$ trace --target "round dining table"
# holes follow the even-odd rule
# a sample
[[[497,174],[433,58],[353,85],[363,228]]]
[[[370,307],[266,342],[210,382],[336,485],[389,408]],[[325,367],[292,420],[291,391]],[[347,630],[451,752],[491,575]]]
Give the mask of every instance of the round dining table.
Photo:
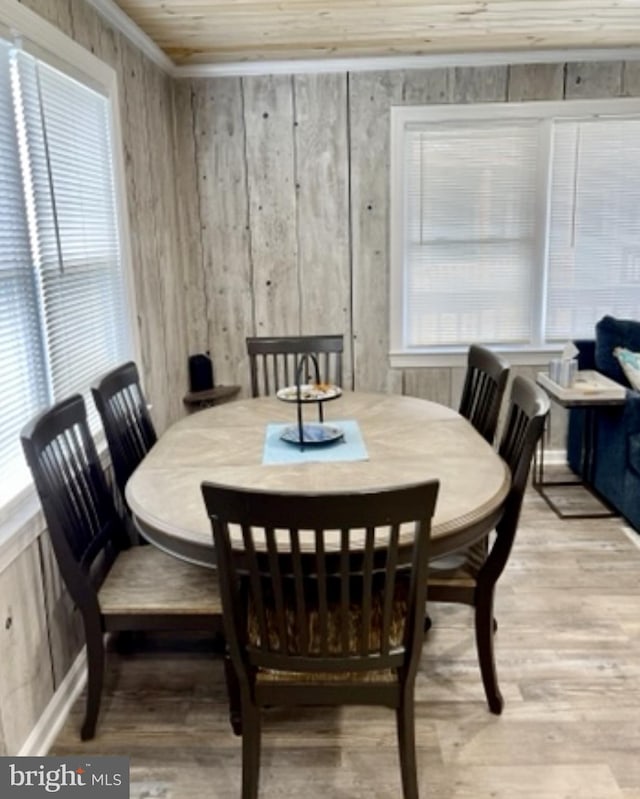
[[[296,424],[296,405],[273,397],[243,399],[197,412],[176,422],[158,440],[126,484],[126,498],[138,529],[151,543],[180,558],[208,566],[216,565],[212,534],[201,491],[201,482],[209,481],[237,488],[308,493],[367,491],[400,487],[435,478],[441,483],[431,530],[431,558],[447,555],[467,546],[489,532],[499,520],[511,480],[509,469],[493,448],[455,411],[434,402],[407,396],[344,391],[336,400],[323,403],[324,423],[356,431],[359,444],[353,459],[341,460],[342,452],[336,448],[336,460],[327,452],[344,444],[340,441],[320,446],[307,445],[298,458],[299,444],[285,444],[292,449],[283,462],[265,462],[267,433],[275,424]],[[317,402],[304,405],[305,422],[315,420]]]

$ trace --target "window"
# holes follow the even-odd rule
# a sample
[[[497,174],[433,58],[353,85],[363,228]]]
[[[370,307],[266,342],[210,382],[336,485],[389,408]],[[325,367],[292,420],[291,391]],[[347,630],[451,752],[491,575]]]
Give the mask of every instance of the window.
[[[476,341],[509,351],[558,349],[571,338],[593,337],[595,322],[605,314],[640,318],[640,136],[640,101],[616,100],[597,103],[581,101],[557,103],[489,104],[478,106],[399,108],[392,109],[392,242],[391,349],[393,354],[457,352]]]
[[[118,231],[111,135],[110,102],[107,96],[0,38],[0,216],[0,348],[3,376],[0,397],[0,507],[28,483],[29,477],[18,437],[22,426],[41,409],[77,391],[87,395],[90,384],[103,372],[132,356],[129,316]]]

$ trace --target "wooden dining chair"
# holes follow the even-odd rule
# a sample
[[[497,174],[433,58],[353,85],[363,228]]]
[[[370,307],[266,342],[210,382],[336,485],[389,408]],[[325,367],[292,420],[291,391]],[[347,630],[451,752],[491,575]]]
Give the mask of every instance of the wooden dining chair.
[[[479,433],[491,444],[494,440],[502,401],[506,387],[510,368],[508,362],[489,349],[475,344],[469,348],[466,375],[459,409],[459,413],[468,420]]]
[[[181,561],[153,547],[130,547],[125,525],[117,512],[88,427],[84,400],[76,394],[35,418],[21,433],[22,444],[41,502],[59,569],[69,594],[81,613],[87,649],[88,684],[85,715],[80,736],[84,740],[94,737],[101,699],[105,659],[103,637],[105,632],[167,629],[219,631],[222,623],[221,604],[214,574],[209,570]]]
[[[201,487],[212,524],[217,557],[225,628],[236,692],[231,702],[240,706],[242,745],[242,799],[257,798],[261,739],[260,707],[283,705],[315,705],[374,704],[395,708],[404,799],[418,798],[414,726],[414,684],[423,638],[422,622],[427,583],[430,527],[438,489],[437,480],[395,490],[307,495],[233,489],[207,482]]]
[[[125,486],[129,478],[142,459],[156,442],[157,438],[141,386],[137,367],[134,362],[127,362],[98,379],[91,389],[93,398],[101,419],[105,432],[112,462],[116,484],[124,501]]]
[[[545,392],[527,378],[518,376],[513,379],[507,417],[498,452],[511,470],[511,487],[504,504],[504,512],[495,530],[495,536],[490,546],[488,536],[483,539],[481,547],[478,542],[460,554],[435,560],[430,563],[428,602],[450,602],[471,605],[475,612],[475,632],[480,671],[489,708],[493,713],[501,714],[504,702],[498,684],[494,654],[494,634],[497,626],[493,616],[493,606],[495,586],[507,563],[515,537],[534,450],[543,432],[549,408],[549,400]]]
[[[246,341],[250,367],[251,392],[253,397],[272,395],[281,388],[295,384],[297,367],[301,355],[311,355],[317,359],[319,370],[320,382],[342,386],[344,341],[341,333],[330,335],[314,335],[267,337],[248,337]],[[312,369],[304,374],[304,382],[315,381],[314,371]]]

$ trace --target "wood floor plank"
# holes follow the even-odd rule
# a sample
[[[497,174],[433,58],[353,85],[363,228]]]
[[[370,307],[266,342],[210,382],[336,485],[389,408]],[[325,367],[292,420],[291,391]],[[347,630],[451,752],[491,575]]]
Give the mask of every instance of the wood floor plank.
[[[434,624],[426,639],[416,686],[416,720],[420,792],[427,799],[640,799],[640,761],[637,757],[640,723],[640,547],[621,519],[559,520],[536,493],[527,494],[512,558],[498,587],[495,610],[499,625],[496,641],[497,668],[506,708],[500,717],[492,716],[486,706],[476,658],[471,609],[438,604],[428,609]],[[130,754],[133,799],[237,799],[240,795],[240,742],[229,729],[222,665],[212,646],[200,638],[177,649],[170,637],[147,638],[152,644],[124,656],[110,651],[108,681],[95,740],[82,744],[78,736],[83,704],[77,702],[51,753]],[[393,713],[383,708],[339,708],[271,709],[264,714],[261,796],[265,799],[387,798],[401,796]]]

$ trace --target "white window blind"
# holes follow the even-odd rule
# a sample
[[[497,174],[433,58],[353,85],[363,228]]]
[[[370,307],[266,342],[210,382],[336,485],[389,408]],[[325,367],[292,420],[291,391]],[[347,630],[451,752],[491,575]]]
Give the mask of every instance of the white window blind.
[[[549,271],[546,316],[546,340],[564,342],[569,336],[589,338],[593,336],[594,321],[607,314],[625,318],[637,318],[640,305],[640,119],[602,119],[590,120],[558,120],[554,125],[550,216],[549,221]]]
[[[75,392],[85,392],[94,378],[111,367],[127,352],[126,306],[117,232],[107,100],[89,88],[22,53],[18,55],[22,108],[25,122],[35,208],[34,253],[40,277],[53,401]]]
[[[436,125],[430,129],[409,131],[406,138],[406,159],[407,191],[405,284],[406,296],[405,336],[408,347],[459,345],[480,341],[509,344],[525,343],[531,335],[530,295],[534,245],[536,179],[538,164],[538,128],[536,124],[500,125]]]
[[[118,235],[108,98],[41,61],[0,41],[0,148],[0,204],[3,222],[0,238],[0,353],[3,357],[2,424],[0,428],[0,478],[4,475],[0,505],[29,481],[19,440],[19,430],[37,411],[76,392],[84,393],[93,427],[97,427],[97,414],[88,396],[91,383],[104,372],[131,357],[129,319]]]
[[[46,402],[47,390],[41,345],[37,289],[32,264],[25,202],[20,165],[20,156],[12,98],[12,76],[9,44],[0,39],[0,219],[0,362],[2,366],[2,390],[0,394],[0,484],[9,496],[13,487],[26,479],[26,468],[19,440],[19,432],[26,420]]]
[[[611,100],[392,108],[391,354],[400,366],[404,354],[456,352],[477,341],[507,351],[556,350],[572,338],[593,337],[595,323],[606,314],[628,318],[640,317],[640,101],[631,99]]]

